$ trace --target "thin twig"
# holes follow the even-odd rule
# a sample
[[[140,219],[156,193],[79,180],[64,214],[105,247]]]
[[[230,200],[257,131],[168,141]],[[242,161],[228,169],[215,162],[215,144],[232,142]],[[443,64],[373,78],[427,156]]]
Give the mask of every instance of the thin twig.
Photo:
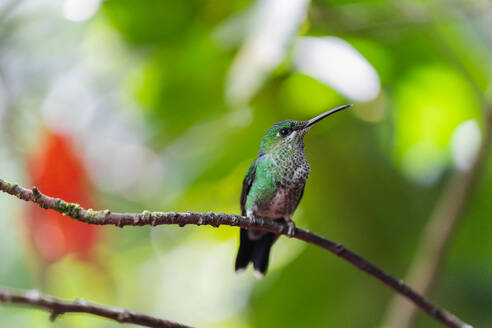
[[[175,224],[182,226],[190,224],[197,225],[210,225],[216,227],[221,225],[236,226],[248,229],[252,228],[278,234],[287,234],[288,226],[271,220],[260,218],[253,219],[243,216],[221,213],[202,213],[188,212],[184,213],[170,212],[153,212],[145,211],[141,213],[114,213],[108,210],[95,211],[91,209],[87,210],[77,204],[44,195],[35,187],[30,190],[0,179],[0,190],[15,196],[23,200],[36,203],[42,208],[55,210],[64,215],[85,223],[99,225],[114,225],[118,227],[133,226]],[[359,269],[368,273],[408,299],[438,321],[451,328],[467,328],[471,327],[450,313],[433,304],[413,290],[402,281],[398,280],[340,244],[329,240],[319,235],[296,227],[294,237],[325,249],[346,260]]]
[[[484,139],[472,166],[468,171],[458,171],[454,172],[439,199],[422,235],[417,252],[408,272],[406,280],[422,295],[428,294],[437,277],[444,254],[456,228],[469,201],[473,189],[479,176],[491,144],[492,134],[492,110],[488,110],[486,115]],[[387,327],[411,328],[416,308],[401,298],[395,296],[389,306],[385,321]]]
[[[90,303],[83,299],[79,299],[72,302],[63,301],[50,296],[43,295],[37,291],[20,291],[14,292],[4,287],[0,287],[0,302],[11,304],[22,304],[43,309],[51,313],[50,320],[53,321],[60,315],[67,313],[86,313],[110,319],[122,323],[128,323],[147,327],[162,328],[189,328],[191,327],[177,323],[143,314],[138,313],[119,308]]]

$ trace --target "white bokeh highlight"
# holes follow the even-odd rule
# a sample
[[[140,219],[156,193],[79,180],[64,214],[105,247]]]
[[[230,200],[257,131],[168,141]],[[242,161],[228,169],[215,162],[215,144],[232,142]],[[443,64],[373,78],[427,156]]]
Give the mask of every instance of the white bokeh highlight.
[[[287,50],[292,38],[297,32],[301,24],[306,17],[310,0],[259,0],[251,14],[248,26],[248,34],[242,47],[233,62],[229,72],[226,91],[226,99],[232,104],[244,104],[252,97],[261,86],[271,70],[278,66],[285,57]]]
[[[473,166],[481,144],[481,131],[476,121],[474,120],[468,120],[457,126],[453,133],[451,141],[451,149],[453,162],[457,168],[463,171],[467,171]]]
[[[143,265],[137,281],[141,282],[140,288],[146,296],[152,299],[159,299],[159,302],[152,302],[149,306],[153,312],[163,316],[174,318],[174,320],[198,326],[218,327],[220,322],[230,319],[244,308],[255,282],[256,282],[252,275],[246,275],[239,277],[233,274],[233,268],[231,260],[235,241],[230,240],[219,243],[215,240],[209,239],[197,239],[196,237],[163,252],[157,250],[155,258],[149,259],[147,263]],[[186,306],[176,300],[186,300]],[[161,277],[172,277],[172,279],[165,279]]]
[[[90,19],[97,11],[100,5],[101,0],[65,0],[63,6],[63,15],[66,19],[71,21],[78,22],[84,21]]]
[[[357,50],[344,40],[336,37],[299,37],[295,45],[294,52],[294,64],[298,71],[314,78],[336,90],[349,99],[356,101],[369,101],[374,99],[378,96],[380,89],[380,80],[376,71],[371,65]]]

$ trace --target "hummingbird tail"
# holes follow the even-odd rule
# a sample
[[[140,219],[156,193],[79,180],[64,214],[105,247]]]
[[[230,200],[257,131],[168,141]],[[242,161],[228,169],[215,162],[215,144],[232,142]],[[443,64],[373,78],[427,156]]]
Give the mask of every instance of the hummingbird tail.
[[[240,243],[239,248],[236,259],[235,265],[235,269],[236,273],[242,272],[247,266],[251,260],[252,255],[255,245],[255,241],[251,240],[248,235],[248,230],[240,228]]]
[[[254,268],[255,277],[259,278],[263,277],[268,267],[269,257],[271,247],[277,237],[274,233],[267,233],[255,242],[255,246],[252,257]]]
[[[269,256],[271,247],[277,236],[272,233],[266,233],[256,240],[252,240],[249,236],[248,231],[244,229],[240,229],[240,244],[235,265],[235,271],[238,273],[242,272],[250,262],[253,262],[256,277],[261,278],[265,273],[268,267]]]

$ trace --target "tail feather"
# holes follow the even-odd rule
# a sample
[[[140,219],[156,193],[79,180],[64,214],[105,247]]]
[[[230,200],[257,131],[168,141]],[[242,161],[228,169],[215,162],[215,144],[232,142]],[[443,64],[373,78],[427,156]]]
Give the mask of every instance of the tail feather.
[[[235,266],[235,271],[240,272],[245,269],[251,260],[255,244],[255,241],[251,240],[248,236],[248,230],[240,228],[240,244],[236,259]]]
[[[267,233],[257,241],[253,252],[252,259],[256,276],[261,277],[265,274],[268,267],[270,250],[273,243],[276,239],[276,235],[272,233]]]
[[[266,233],[257,240],[253,240],[249,238],[248,231],[244,229],[241,229],[240,234],[240,244],[235,265],[235,271],[240,272],[245,269],[250,262],[252,262],[255,270],[255,274],[258,278],[265,274],[268,267],[269,256],[271,247],[277,237],[274,233]]]

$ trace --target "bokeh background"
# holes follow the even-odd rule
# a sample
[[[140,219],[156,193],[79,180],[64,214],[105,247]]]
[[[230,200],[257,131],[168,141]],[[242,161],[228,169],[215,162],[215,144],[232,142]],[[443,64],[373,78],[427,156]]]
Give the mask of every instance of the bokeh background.
[[[243,175],[255,157],[263,134],[276,120],[306,119],[346,102],[356,106],[316,125],[306,137],[306,154],[313,170],[295,220],[298,226],[307,228],[345,245],[397,277],[404,277],[415,255],[423,231],[451,175],[469,170],[484,139],[486,107],[492,105],[492,5],[490,1],[335,0],[175,1],[145,0],[0,0],[0,178],[27,186],[37,185],[43,192],[91,207],[133,212],[145,210],[208,211],[239,213],[239,199]],[[269,272],[263,280],[255,280],[250,270],[238,277],[233,271],[238,229],[229,227],[91,227],[30,206],[5,194],[0,196],[0,285],[37,290],[65,299],[84,298],[95,302],[127,308],[200,327],[383,327],[393,293],[389,288],[325,251],[295,240],[280,239],[274,247]],[[486,157],[464,211],[443,256],[439,275],[429,297],[476,327],[492,327],[492,181],[491,154]],[[0,305],[0,327],[120,327],[117,323],[85,315],[63,315],[50,324],[47,312]],[[419,313],[414,327],[440,327],[435,321]]]

